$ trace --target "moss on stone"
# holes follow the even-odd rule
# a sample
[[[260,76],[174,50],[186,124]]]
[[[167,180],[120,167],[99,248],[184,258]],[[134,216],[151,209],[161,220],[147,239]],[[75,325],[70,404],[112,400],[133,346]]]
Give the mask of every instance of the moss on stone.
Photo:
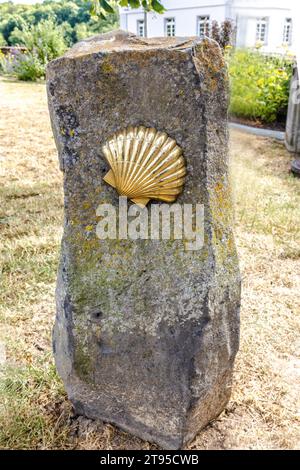
[[[82,342],[80,339],[81,331],[79,330],[77,334],[76,344],[74,350],[74,367],[79,378],[88,382],[91,382],[92,378],[91,376],[92,372],[92,362],[90,352]]]
[[[101,69],[104,74],[110,74],[114,72],[114,68],[111,62],[110,62],[108,57],[106,57],[103,61],[101,65]]]

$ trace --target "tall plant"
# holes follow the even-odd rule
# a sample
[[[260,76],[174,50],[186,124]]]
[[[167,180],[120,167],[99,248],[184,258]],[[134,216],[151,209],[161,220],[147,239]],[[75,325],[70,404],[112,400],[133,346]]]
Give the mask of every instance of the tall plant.
[[[66,49],[66,44],[61,29],[50,20],[44,20],[33,26],[25,26],[23,30],[19,30],[14,34],[18,34],[19,43],[25,45],[29,52],[35,54],[42,65],[46,65],[48,61],[52,60],[63,54]]]
[[[14,29],[14,36],[18,44],[23,44],[26,48],[26,53],[19,53],[13,57],[8,56],[2,60],[2,69],[4,73],[10,73],[18,78],[22,80],[37,80],[44,77],[47,63],[63,54],[66,49],[66,45],[61,28],[54,24],[52,20],[42,20],[37,25],[29,26],[26,25],[23,29]]]

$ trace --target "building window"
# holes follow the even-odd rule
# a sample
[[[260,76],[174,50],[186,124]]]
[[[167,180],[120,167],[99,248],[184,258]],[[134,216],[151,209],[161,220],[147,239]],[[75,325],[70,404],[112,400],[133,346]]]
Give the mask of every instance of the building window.
[[[285,44],[290,45],[292,42],[292,19],[290,18],[286,18],[285,20],[283,34],[283,44]]]
[[[166,19],[165,20],[165,35],[169,37],[171,37],[175,36],[175,18],[168,18]]]
[[[145,37],[145,24],[144,20],[138,20],[137,23],[137,36],[141,37]]]
[[[210,23],[209,22],[210,17],[208,16],[200,16],[199,18],[198,16],[197,29],[197,33],[200,38],[202,38],[205,36],[209,36]]]
[[[259,18],[257,19],[256,30],[256,41],[262,42],[264,44],[268,43],[267,42],[267,18]]]

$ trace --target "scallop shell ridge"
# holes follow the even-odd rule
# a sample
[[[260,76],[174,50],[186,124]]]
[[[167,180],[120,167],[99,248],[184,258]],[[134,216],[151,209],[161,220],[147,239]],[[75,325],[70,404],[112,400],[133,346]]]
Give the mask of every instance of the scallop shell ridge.
[[[167,202],[174,202],[183,189],[186,172],[186,167],[181,148],[176,142],[164,132],[158,131],[154,128],[147,128],[143,126],[129,127],[116,133],[110,137],[102,147],[102,151],[110,167],[109,172],[104,176],[104,181],[114,187],[120,195],[124,196],[141,206],[146,206],[150,199],[155,199]]]

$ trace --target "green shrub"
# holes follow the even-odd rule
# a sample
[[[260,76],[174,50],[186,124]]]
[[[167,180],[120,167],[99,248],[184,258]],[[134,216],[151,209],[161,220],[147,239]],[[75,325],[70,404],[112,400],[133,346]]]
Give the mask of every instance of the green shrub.
[[[30,81],[35,81],[39,79],[44,78],[45,72],[45,65],[41,63],[39,57],[34,53],[30,52],[25,54],[20,54],[13,68],[13,73],[19,80]]]
[[[4,75],[12,75],[13,73],[14,66],[16,62],[16,56],[13,54],[5,54],[0,51],[0,73]]]
[[[6,63],[4,54],[0,51],[0,73],[5,73],[5,71]]]
[[[55,25],[52,20],[43,20],[36,25],[30,26],[25,26],[22,30],[14,29],[14,36],[18,36],[18,43],[26,46],[29,52],[34,53],[37,57],[41,64],[45,66],[48,62],[62,55],[66,49],[66,45],[61,28]]]
[[[16,53],[10,56],[0,57],[0,68],[2,73],[15,76],[21,80],[30,80],[35,81],[44,77],[47,63],[52,60],[63,54],[66,49],[66,44],[60,27],[58,27],[50,20],[42,20],[41,22],[30,27],[26,26],[22,29],[15,28],[12,34],[15,42],[20,45],[24,45],[27,49],[27,53]]]
[[[289,84],[291,76],[293,59],[287,57],[267,56],[259,52],[245,49],[237,49],[234,53],[227,56],[228,61],[231,87],[230,114],[241,117],[268,122],[273,122],[286,114],[289,92]]]

